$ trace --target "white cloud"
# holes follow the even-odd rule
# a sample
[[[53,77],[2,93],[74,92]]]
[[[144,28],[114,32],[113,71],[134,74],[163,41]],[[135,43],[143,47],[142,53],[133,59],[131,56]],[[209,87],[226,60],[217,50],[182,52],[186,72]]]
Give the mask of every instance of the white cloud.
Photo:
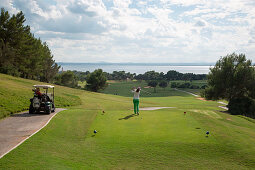
[[[114,6],[117,8],[128,8],[128,6],[133,2],[130,0],[113,0]]]
[[[21,9],[25,14],[28,23],[31,27],[36,36],[40,37],[48,43],[57,61],[82,62],[104,61],[113,62],[196,62],[204,61],[213,62],[219,59],[219,57],[234,52],[243,52],[247,54],[248,58],[255,60],[255,12],[255,2],[248,0],[239,0],[231,1],[217,0],[213,1],[201,0],[164,0],[158,1],[154,0],[146,1],[118,0],[59,0],[51,1],[49,5],[46,1],[40,0],[4,0],[0,4],[12,13],[16,13]]]

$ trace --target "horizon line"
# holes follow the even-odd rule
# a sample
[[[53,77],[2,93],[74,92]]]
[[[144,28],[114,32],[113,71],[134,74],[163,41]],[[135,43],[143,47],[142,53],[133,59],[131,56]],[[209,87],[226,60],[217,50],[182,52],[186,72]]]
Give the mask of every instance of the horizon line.
[[[150,65],[173,65],[178,66],[176,65],[180,66],[184,65],[197,66],[195,65],[204,66],[209,66],[214,65],[217,63],[215,62],[197,62],[191,63],[193,62],[181,63],[176,62],[170,63],[146,63],[138,62],[140,63],[128,62],[57,62],[55,63],[64,64],[133,64],[137,65],[140,64],[147,65],[145,64]]]

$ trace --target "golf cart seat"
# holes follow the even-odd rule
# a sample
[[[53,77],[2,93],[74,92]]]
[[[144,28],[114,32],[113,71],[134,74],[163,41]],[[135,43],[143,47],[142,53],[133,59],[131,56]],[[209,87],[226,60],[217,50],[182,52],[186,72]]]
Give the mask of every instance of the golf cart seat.
[[[44,102],[51,101],[48,95],[46,94],[42,94],[42,101]]]

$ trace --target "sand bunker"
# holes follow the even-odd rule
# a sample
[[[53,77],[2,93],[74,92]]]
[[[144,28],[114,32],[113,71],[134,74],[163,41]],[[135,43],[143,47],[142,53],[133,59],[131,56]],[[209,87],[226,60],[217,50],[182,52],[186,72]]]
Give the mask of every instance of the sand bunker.
[[[139,108],[139,110],[156,110],[168,108],[177,108],[175,107],[147,107],[145,108]]]
[[[209,101],[204,98],[198,97],[200,98],[196,98],[196,99],[204,101]]]

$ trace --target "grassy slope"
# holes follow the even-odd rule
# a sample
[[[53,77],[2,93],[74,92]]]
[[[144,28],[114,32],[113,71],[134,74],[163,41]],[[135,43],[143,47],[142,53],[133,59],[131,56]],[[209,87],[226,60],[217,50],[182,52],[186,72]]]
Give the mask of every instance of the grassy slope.
[[[125,97],[79,91],[79,96],[82,102],[82,105],[71,107],[67,110],[59,113],[51,122],[47,127],[43,129],[37,134],[0,160],[0,169],[16,168],[23,169],[27,168],[34,169],[128,169],[171,169],[176,168],[191,169],[246,169],[255,167],[255,134],[254,130],[255,126],[254,122],[238,117],[219,112],[218,104],[215,102],[198,100],[190,96],[182,96],[181,91],[178,96],[165,97],[141,98],[141,107],[154,106],[162,106],[177,107],[173,109],[165,109],[153,111],[141,111],[141,116],[133,116],[131,99]],[[205,133],[208,129],[211,133],[209,137],[205,137]],[[98,132],[94,137],[93,133],[95,128]],[[188,112],[186,116],[182,115],[184,111]],[[104,109],[105,114],[101,113]],[[75,93],[70,90],[71,94]]]
[[[36,84],[46,84],[46,83],[30,80],[18,78],[2,74],[0,74],[0,119],[4,117],[10,115],[8,114],[19,112],[24,110],[28,110],[30,102],[29,99],[33,97],[32,86]],[[80,92],[79,90],[67,88],[62,86],[56,86],[55,91],[55,102],[57,107],[66,107],[76,105],[80,105],[81,101],[78,95]]]

